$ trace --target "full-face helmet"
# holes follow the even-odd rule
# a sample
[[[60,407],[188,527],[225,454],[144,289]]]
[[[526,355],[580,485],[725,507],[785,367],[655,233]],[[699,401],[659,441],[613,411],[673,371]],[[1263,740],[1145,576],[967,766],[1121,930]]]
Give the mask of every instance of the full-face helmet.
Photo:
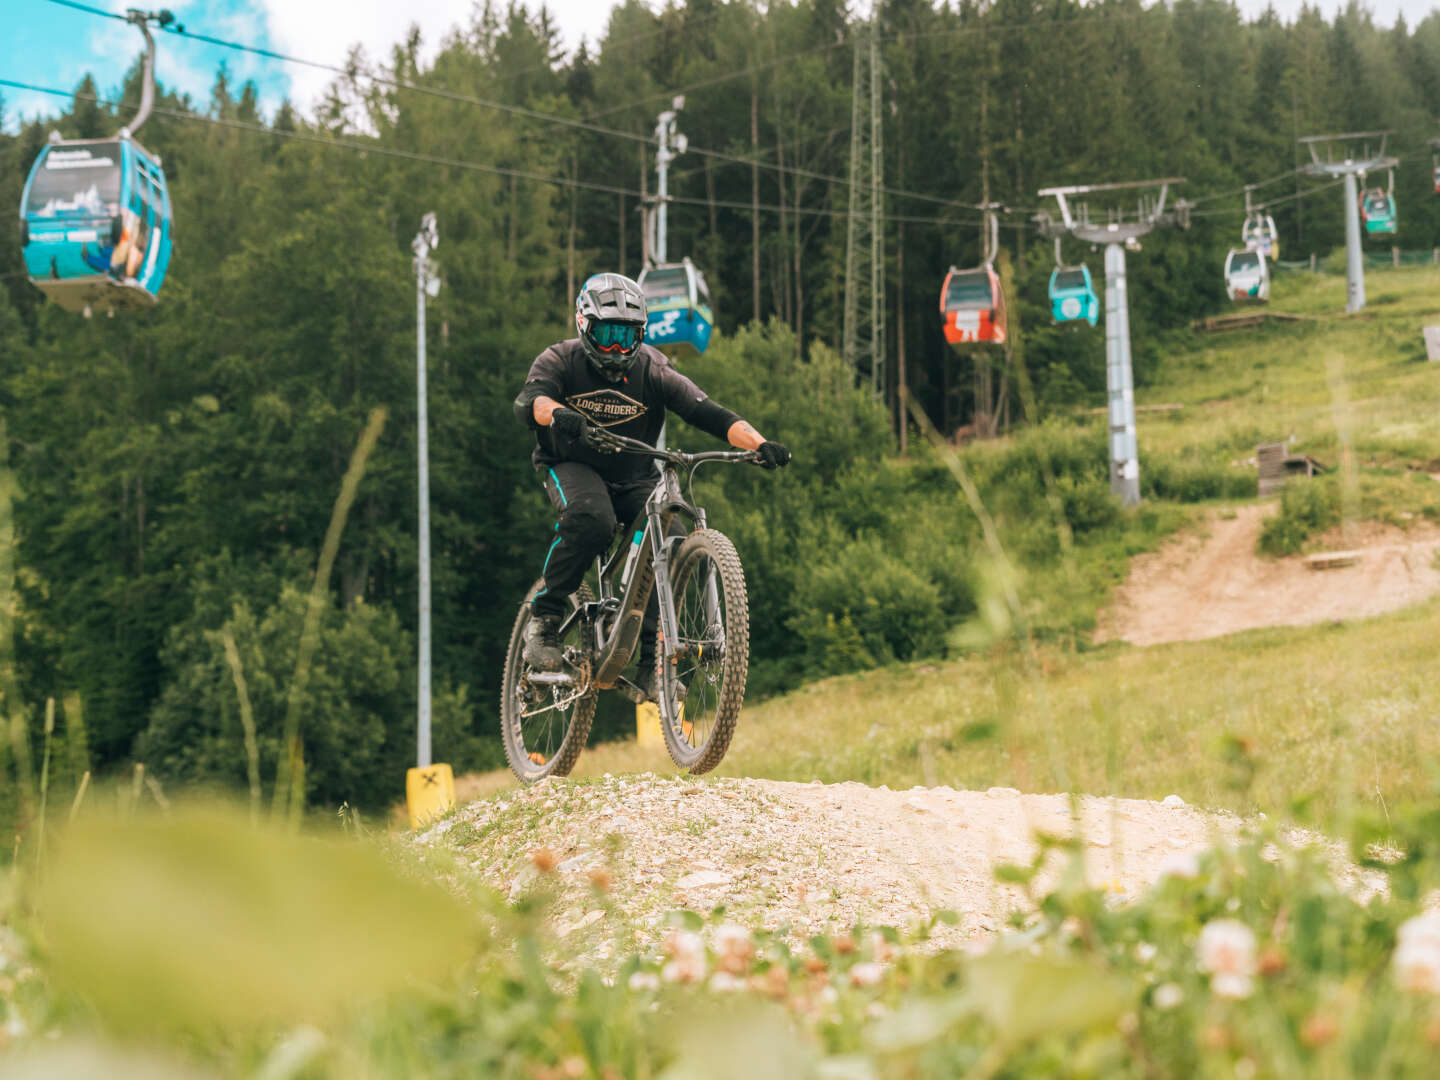
[[[618,383],[626,376],[638,356],[645,333],[647,310],[644,294],[634,280],[616,273],[600,273],[584,281],[577,297],[575,318],[578,335],[592,367],[608,381]]]

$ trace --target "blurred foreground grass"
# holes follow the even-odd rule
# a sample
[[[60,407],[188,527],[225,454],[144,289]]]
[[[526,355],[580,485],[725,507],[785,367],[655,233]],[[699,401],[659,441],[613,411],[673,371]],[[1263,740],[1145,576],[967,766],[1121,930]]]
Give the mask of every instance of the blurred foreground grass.
[[[435,888],[437,878],[462,891],[467,873],[436,847],[397,848],[384,838],[305,837],[251,825],[245,815],[178,807],[162,817],[91,822],[63,831],[40,870],[0,877],[0,1080],[243,1078],[282,1080],[497,1077],[503,1080],[897,1080],[920,1077],[1430,1077],[1440,1038],[1440,916],[1422,914],[1422,897],[1440,881],[1440,813],[1408,810],[1356,824],[1356,850],[1363,854],[1384,827],[1389,891],[1363,900],[1334,886],[1319,856],[1284,847],[1272,830],[1174,869],[1138,901],[1120,906],[1073,871],[1005,933],[958,952],[925,948],[927,929],[857,928],[792,949],[779,935],[723,924],[723,913],[674,912],[666,942],[597,971],[582,958],[559,971],[542,959],[554,940],[543,919],[551,872],[541,867],[513,906],[475,893],[468,908]],[[1066,859],[1083,859],[1084,845],[1041,839]],[[1027,883],[1035,867],[1002,867],[1006,881]],[[493,933],[475,936],[480,913]]]

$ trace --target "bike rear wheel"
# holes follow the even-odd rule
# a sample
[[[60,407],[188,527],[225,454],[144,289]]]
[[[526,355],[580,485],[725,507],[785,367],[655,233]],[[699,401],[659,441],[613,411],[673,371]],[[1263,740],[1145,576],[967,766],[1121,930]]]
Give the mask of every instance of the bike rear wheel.
[[[696,775],[717,767],[727,751],[742,707],[748,667],[748,607],[742,565],[730,540],[718,531],[703,528],[691,534],[678,548],[670,572],[678,632],[677,655],[667,660],[663,640],[658,644],[661,727],[672,761]]]
[[[538,580],[532,587],[515,620],[507,652],[501,695],[502,740],[509,765],[521,782],[532,783],[549,776],[568,776],[586,743],[595,714],[598,692],[590,686],[588,625],[582,618],[574,620],[560,642],[568,660],[564,670],[577,680],[570,686],[546,685],[530,682],[531,669],[524,659],[524,636],[531,617],[530,600],[544,583]],[[569,600],[574,611],[592,600],[590,589],[583,584]]]

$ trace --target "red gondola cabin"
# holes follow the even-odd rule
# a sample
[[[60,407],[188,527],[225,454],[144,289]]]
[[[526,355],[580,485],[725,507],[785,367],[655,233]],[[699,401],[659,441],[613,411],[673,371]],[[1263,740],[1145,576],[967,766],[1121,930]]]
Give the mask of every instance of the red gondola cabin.
[[[997,274],[988,265],[971,270],[950,269],[943,283],[940,304],[945,340],[952,346],[975,344],[1003,344],[1006,339],[1006,313],[1003,291]]]

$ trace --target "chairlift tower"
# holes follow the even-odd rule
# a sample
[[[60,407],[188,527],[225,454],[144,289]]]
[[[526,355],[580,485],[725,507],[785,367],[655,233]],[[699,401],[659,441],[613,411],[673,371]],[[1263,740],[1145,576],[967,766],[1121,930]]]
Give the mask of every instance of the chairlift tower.
[[[879,47],[878,15],[870,22],[856,26],[852,88],[852,132],[849,177],[850,186],[846,246],[846,271],[842,333],[844,358],[861,377],[867,376],[875,394],[885,393],[885,368],[883,142],[882,104],[883,68]]]
[[[1040,231],[1049,236],[1069,235],[1105,247],[1106,290],[1105,303],[1108,420],[1110,432],[1111,490],[1129,507],[1140,503],[1139,469],[1128,314],[1125,249],[1139,250],[1139,239],[1161,225],[1189,226],[1188,204],[1178,199],[1175,210],[1167,213],[1165,207],[1170,185],[1183,183],[1183,178],[1040,189],[1039,195],[1056,198],[1062,219],[1057,224],[1047,213],[1039,216]],[[1071,202],[1074,196],[1133,189],[1159,189],[1158,196],[1143,190],[1134,212],[1109,208],[1104,222],[1092,221],[1086,202]]]
[[[1307,174],[1322,177],[1340,177],[1344,179],[1345,223],[1347,262],[1347,313],[1360,312],[1366,305],[1359,213],[1359,197],[1357,176],[1381,169],[1392,169],[1399,164],[1398,159],[1386,155],[1386,144],[1390,131],[1380,131],[1304,137],[1298,140],[1310,152],[1311,164],[1303,168]],[[1337,149],[1344,155],[1337,159]],[[1324,146],[1324,161],[1320,155]]]

